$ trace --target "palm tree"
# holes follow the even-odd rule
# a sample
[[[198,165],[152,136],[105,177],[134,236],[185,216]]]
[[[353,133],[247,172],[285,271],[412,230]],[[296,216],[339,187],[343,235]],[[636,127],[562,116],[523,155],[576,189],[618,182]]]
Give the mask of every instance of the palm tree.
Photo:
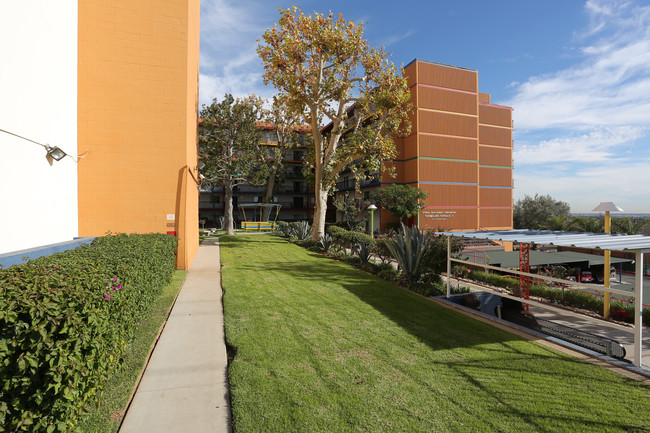
[[[623,217],[619,218],[612,218],[611,225],[611,232],[618,234],[627,234],[631,235],[638,234],[643,234],[646,228],[650,222],[650,220],[643,218],[638,218]]]
[[[539,228],[546,230],[559,231],[570,231],[571,229],[572,220],[569,216],[563,215],[553,215],[546,220]]]
[[[578,216],[573,218],[573,220],[570,225],[571,229],[581,232],[596,233],[600,233],[604,231],[603,226],[603,220],[597,217]]]

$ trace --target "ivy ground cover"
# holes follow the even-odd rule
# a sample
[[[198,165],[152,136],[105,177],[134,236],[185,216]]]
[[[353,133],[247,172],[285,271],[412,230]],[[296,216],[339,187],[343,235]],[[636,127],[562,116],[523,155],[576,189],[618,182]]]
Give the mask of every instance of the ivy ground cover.
[[[234,432],[478,432],[645,431],[650,425],[650,387],[594,365],[570,357],[459,314],[345,264],[324,257],[273,236],[221,237],[226,336],[232,358],[229,372]]]

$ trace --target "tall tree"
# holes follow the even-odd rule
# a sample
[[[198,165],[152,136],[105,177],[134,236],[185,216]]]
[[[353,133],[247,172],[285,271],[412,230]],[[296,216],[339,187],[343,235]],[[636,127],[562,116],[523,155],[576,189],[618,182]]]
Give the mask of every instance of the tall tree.
[[[546,220],[539,228],[546,230],[561,231],[567,231],[571,230],[572,226],[572,218],[566,215],[553,215]]]
[[[556,200],[549,195],[544,196],[536,194],[533,198],[527,195],[522,199],[517,200],[514,206],[513,215],[513,223],[515,228],[539,229],[550,217],[559,216],[570,217],[570,207],[568,203]]]
[[[333,200],[333,203],[336,208],[342,215],[343,221],[346,225],[348,230],[354,230],[356,224],[360,215],[367,211],[366,208],[369,203],[362,199],[356,199],[354,192],[351,196],[348,191]]]
[[[375,203],[381,208],[387,210],[401,222],[405,218],[409,218],[418,214],[424,205],[424,201],[428,197],[428,193],[420,189],[406,185],[404,186],[396,184],[390,186],[378,189],[374,196]]]
[[[619,218],[611,218],[611,229],[612,233],[635,235],[638,234],[643,234],[650,223],[650,220],[643,218],[617,217]]]
[[[603,232],[604,224],[604,220],[601,218],[593,216],[577,216],[572,219],[570,226],[571,229],[579,232],[598,233]]]
[[[259,144],[262,133],[256,124],[260,119],[262,100],[254,96],[235,99],[231,94],[226,94],[220,103],[215,98],[210,105],[204,105],[200,113],[199,138],[199,154],[203,164],[200,172],[213,184],[223,184],[225,194],[224,209],[224,228],[227,234],[234,234],[233,213],[233,190],[235,186],[242,184],[263,184],[265,171],[260,169],[264,159],[264,153],[262,148]]]
[[[263,118],[265,125],[273,131],[277,138],[277,144],[272,147],[269,155],[267,169],[267,177],[264,202],[271,203],[273,194],[277,182],[282,179],[282,175],[284,166],[286,151],[298,145],[301,132],[300,115],[287,109],[286,100],[278,96],[274,96],[271,108],[266,110]]]
[[[264,33],[258,51],[265,68],[264,79],[266,84],[272,83],[286,100],[290,110],[301,115],[305,122],[311,126],[313,141],[313,151],[308,162],[314,170],[315,208],[311,240],[318,241],[324,233],[327,199],[341,170],[355,162],[354,168],[379,172],[383,160],[395,158],[395,146],[391,137],[395,134],[408,134],[410,127],[408,116],[410,93],[405,77],[388,59],[383,48],[378,50],[369,46],[363,36],[363,26],[343,19],[340,14],[336,20],[332,13],[326,16],[317,13],[307,16],[295,7],[281,10],[278,24]],[[321,127],[331,121],[331,127],[325,135]],[[354,116],[349,118],[350,108],[354,103]],[[341,141],[345,133],[345,142]]]

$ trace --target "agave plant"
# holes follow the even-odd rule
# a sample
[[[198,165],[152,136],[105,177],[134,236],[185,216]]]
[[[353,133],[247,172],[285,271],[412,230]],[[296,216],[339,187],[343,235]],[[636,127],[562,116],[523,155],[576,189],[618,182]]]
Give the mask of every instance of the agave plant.
[[[371,251],[372,253],[372,245],[368,243],[364,242],[359,242],[357,245],[357,249],[360,260],[362,264],[366,264],[369,262]]]
[[[415,226],[409,228],[402,225],[400,232],[395,235],[394,238],[386,241],[386,245],[389,249],[392,255],[397,261],[404,275],[409,279],[416,279],[421,275],[422,259],[427,248],[426,235]]]
[[[310,237],[311,233],[311,225],[305,220],[296,222],[290,224],[291,231],[291,235],[296,237],[298,240],[302,241],[306,240]]]
[[[333,237],[326,233],[321,238],[319,242],[319,243],[326,253],[330,249],[333,243]]]

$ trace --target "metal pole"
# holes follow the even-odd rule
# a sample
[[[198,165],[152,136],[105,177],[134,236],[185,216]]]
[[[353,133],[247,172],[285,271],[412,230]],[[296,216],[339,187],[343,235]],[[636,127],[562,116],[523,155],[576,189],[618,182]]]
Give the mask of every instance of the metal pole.
[[[634,318],[634,365],[641,368],[642,356],[642,321],[643,305],[642,301],[643,293],[643,265],[644,255],[642,251],[637,251],[635,259],[635,285]]]
[[[450,240],[451,236],[449,234],[447,237],[447,298],[449,298],[451,293],[450,285],[451,275],[451,263],[450,244],[451,246]]]
[[[374,237],[374,210],[372,209],[371,208],[370,226],[370,236],[373,237]]]

